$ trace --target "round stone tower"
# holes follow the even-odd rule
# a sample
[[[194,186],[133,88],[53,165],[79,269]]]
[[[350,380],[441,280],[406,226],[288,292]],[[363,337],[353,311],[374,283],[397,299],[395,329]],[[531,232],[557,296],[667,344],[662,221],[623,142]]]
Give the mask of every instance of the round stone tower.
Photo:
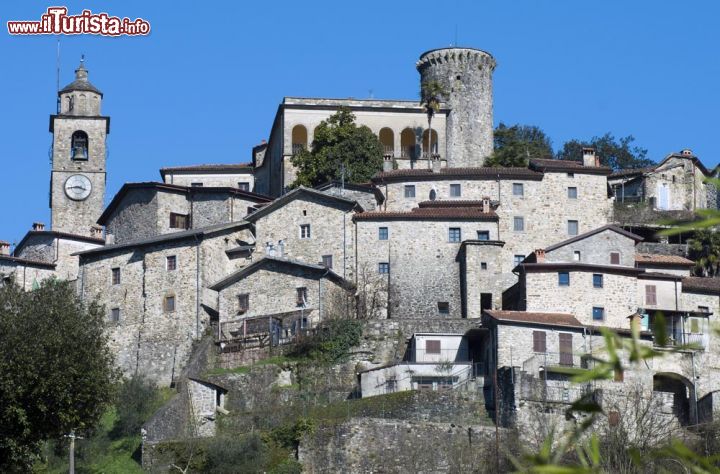
[[[496,63],[492,55],[484,51],[470,48],[451,47],[433,50],[423,53],[415,65],[421,76],[421,84],[431,81],[436,81],[442,85],[446,93],[444,100],[451,110],[447,120],[446,138],[447,144],[446,149],[448,167],[480,167],[493,150],[493,111],[492,76]]]

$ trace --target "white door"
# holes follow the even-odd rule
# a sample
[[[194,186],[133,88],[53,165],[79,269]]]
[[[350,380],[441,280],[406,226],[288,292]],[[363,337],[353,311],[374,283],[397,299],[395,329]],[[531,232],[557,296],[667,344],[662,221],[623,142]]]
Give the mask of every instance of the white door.
[[[670,210],[669,201],[669,188],[667,183],[658,183],[658,195],[657,208],[661,210]]]

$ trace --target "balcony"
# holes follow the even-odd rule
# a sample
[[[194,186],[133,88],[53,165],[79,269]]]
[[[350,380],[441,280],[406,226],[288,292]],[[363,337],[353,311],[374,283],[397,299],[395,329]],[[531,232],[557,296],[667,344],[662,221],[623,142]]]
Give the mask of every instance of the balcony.
[[[695,333],[676,332],[668,334],[668,339],[664,345],[660,345],[658,341],[655,341],[655,346],[658,347],[671,349],[674,348],[680,348],[688,350],[705,350],[707,343],[707,335],[700,333]]]
[[[552,371],[557,371],[556,369],[570,368],[581,369],[589,369],[593,368],[594,364],[592,357],[588,354],[581,354],[569,352],[547,352],[543,353],[535,353],[535,355],[523,363],[523,370],[528,372],[535,373],[541,370]]]

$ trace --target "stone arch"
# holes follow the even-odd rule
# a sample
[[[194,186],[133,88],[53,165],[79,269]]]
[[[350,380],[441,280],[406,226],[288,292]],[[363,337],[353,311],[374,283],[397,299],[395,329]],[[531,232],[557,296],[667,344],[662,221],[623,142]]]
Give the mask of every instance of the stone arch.
[[[433,129],[432,132],[432,138],[431,142],[432,150],[427,149],[429,145],[428,140],[430,134],[430,130],[424,130],[422,137],[422,143],[423,155],[426,155],[429,150],[433,154],[438,154],[438,148],[439,150],[438,141],[438,136],[437,131]]]
[[[659,372],[653,375],[653,400],[661,405],[659,408],[661,412],[675,415],[682,425],[694,424],[697,423],[697,404],[694,384],[685,377],[679,374],[670,372]]]
[[[308,141],[308,135],[307,128],[303,125],[295,125],[292,130],[291,140],[292,146],[292,154],[294,155],[298,153],[302,150],[307,149]]]
[[[72,134],[71,139],[71,160],[87,160],[89,157],[89,139],[87,133],[81,130],[77,130]]]
[[[416,134],[413,129],[408,127],[404,129],[401,133],[401,157],[403,158],[416,159],[417,145]]]
[[[393,130],[387,127],[383,127],[379,132],[378,136],[379,140],[383,146],[384,152],[387,155],[394,155],[394,134]]]

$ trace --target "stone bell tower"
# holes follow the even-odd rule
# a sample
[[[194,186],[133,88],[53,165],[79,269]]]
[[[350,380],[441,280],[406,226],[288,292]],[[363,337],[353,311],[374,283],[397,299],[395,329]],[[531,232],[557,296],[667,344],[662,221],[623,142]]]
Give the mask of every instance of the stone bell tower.
[[[91,227],[96,225],[96,221],[103,211],[106,179],[106,138],[109,131],[110,118],[101,114],[102,92],[88,81],[88,72],[84,67],[84,56],[75,72],[75,80],[59,91],[58,114],[50,116],[50,131],[53,135],[51,180],[50,185],[50,201],[52,230],[80,235],[91,235]]]
[[[415,65],[421,76],[421,83],[435,81],[442,85],[446,93],[444,100],[451,110],[447,120],[446,140],[447,144],[447,161],[449,167],[481,167],[485,160],[493,151],[493,110],[492,77],[496,64],[493,56],[486,52],[470,48],[451,47],[433,50],[423,53]]]

